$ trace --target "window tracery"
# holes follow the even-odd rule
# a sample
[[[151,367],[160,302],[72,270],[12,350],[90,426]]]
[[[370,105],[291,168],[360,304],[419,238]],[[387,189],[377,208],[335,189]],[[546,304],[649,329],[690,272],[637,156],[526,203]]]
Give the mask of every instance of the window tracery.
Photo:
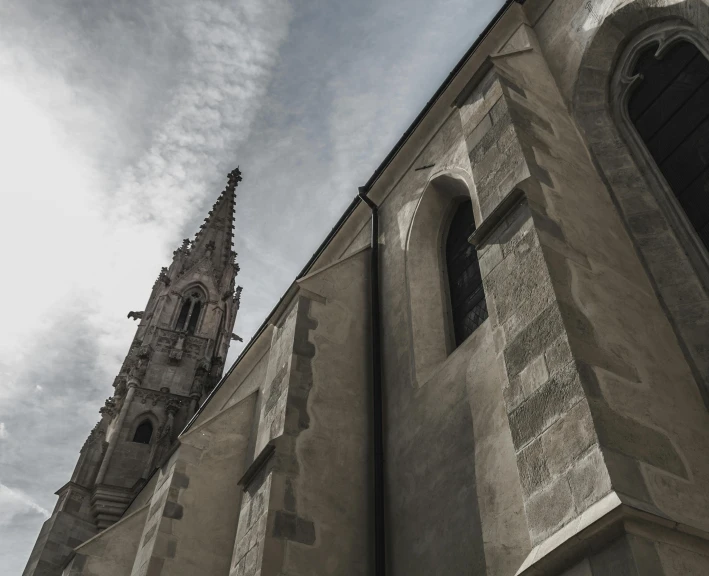
[[[709,131],[706,76],[709,65],[709,41],[697,28],[682,22],[670,20],[649,27],[629,40],[612,77],[610,96],[611,106],[616,125],[649,185],[649,189],[703,285],[709,287],[709,251],[706,240],[709,205],[709,150],[706,141]]]
[[[185,331],[189,334],[194,334],[198,323],[203,305],[204,299],[203,295],[198,290],[193,290],[188,293],[183,302],[175,327],[176,331]]]
[[[651,44],[638,54],[632,70],[635,81],[628,100],[628,113],[630,119],[704,247],[709,249],[709,61],[692,42],[682,39],[660,52],[660,42]]]

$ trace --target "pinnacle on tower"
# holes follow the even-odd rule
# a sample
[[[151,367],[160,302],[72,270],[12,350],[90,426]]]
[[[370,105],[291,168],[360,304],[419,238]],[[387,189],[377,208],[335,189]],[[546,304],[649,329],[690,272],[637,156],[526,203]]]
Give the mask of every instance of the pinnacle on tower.
[[[204,221],[191,244],[189,253],[190,261],[194,262],[206,256],[211,259],[215,270],[223,270],[233,259],[233,223],[235,207],[236,189],[242,178],[239,166],[229,173],[226,187],[220,195]]]

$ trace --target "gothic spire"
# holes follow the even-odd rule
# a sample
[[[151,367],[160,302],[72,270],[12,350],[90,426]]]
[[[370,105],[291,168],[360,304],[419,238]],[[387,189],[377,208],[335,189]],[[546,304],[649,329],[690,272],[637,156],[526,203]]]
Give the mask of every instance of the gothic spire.
[[[195,236],[190,248],[189,261],[195,262],[206,256],[210,258],[216,271],[223,271],[230,262],[234,260],[236,254],[232,251],[233,233],[233,224],[235,207],[236,189],[242,178],[239,166],[228,174],[227,187],[220,195]]]

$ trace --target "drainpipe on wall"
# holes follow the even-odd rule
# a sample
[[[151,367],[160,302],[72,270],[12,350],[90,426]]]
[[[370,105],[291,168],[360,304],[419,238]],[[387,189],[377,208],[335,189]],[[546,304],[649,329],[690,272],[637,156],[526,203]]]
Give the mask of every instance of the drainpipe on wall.
[[[370,269],[371,297],[372,349],[373,431],[374,457],[374,576],[385,576],[385,541],[384,476],[383,423],[383,398],[381,382],[381,353],[380,334],[381,330],[380,313],[379,270],[379,248],[378,207],[367,195],[368,191],[366,187],[359,187],[359,197],[371,210],[371,246]]]

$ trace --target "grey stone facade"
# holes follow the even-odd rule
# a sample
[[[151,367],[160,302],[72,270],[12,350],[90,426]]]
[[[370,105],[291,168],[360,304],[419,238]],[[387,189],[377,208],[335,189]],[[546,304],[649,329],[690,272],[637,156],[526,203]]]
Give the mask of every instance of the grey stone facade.
[[[709,574],[709,419],[706,400],[709,339],[707,254],[693,241],[621,111],[622,73],[641,37],[688,38],[702,48],[709,37],[709,4],[704,0],[531,0],[509,3],[474,46],[365,189],[379,208],[379,225],[387,574],[398,576],[445,574],[604,576],[609,575],[691,576]],[[117,576],[211,574],[228,576],[373,575],[372,387],[369,208],[356,201],[220,383],[213,389],[150,477],[136,475],[147,457],[116,442],[110,487],[87,479],[102,467],[100,455],[85,448],[72,481],[60,491],[58,510],[45,526],[30,564],[40,558],[54,567],[38,574]],[[471,199],[477,231],[469,238],[477,251],[489,318],[456,348],[443,246],[455,207]],[[211,349],[211,342],[182,344],[186,372],[171,371],[171,354],[179,346],[168,326],[177,308],[164,290],[162,327],[157,326],[146,372],[156,382],[175,382],[169,393],[190,396],[188,383],[197,369],[190,358]],[[100,425],[87,443],[106,446]],[[150,333],[146,310],[139,332],[141,342]],[[120,401],[105,408],[115,419]],[[133,386],[132,406],[144,387]],[[176,265],[166,275],[177,285]]]

